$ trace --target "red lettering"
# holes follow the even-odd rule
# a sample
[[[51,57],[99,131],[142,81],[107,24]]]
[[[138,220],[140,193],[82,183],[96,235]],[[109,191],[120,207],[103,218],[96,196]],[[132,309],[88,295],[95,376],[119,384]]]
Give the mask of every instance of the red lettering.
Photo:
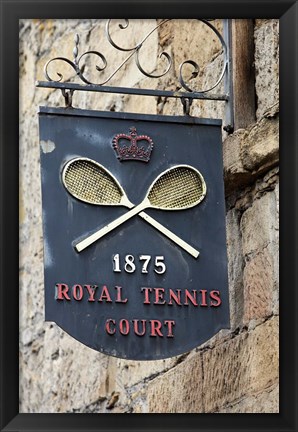
[[[150,292],[152,292],[152,288],[143,287],[142,286],[141,291],[144,291],[145,295],[145,299],[143,303],[146,304],[150,304],[149,293]]]
[[[58,300],[63,300],[65,299],[69,301],[70,300],[71,300],[67,293],[69,289],[68,285],[67,284],[59,283],[55,285],[55,299]]]
[[[107,286],[103,285],[101,295],[98,301],[101,302],[104,300],[106,300],[106,302],[112,302]]]
[[[72,293],[75,300],[80,301],[82,300],[83,296],[83,289],[81,285],[77,284],[72,287]]]
[[[136,336],[142,337],[146,334],[147,330],[147,322],[150,329],[150,337],[163,337],[174,338],[173,330],[175,325],[175,320],[166,320],[162,321],[155,319],[150,320],[142,319],[134,319],[130,320],[126,319],[121,319],[118,324],[115,319],[107,319],[105,323],[105,330],[107,334],[112,335],[116,334],[118,329],[120,334],[125,336],[129,335],[131,329]],[[167,334],[163,335],[162,329],[162,325],[164,325],[167,331]]]
[[[166,325],[168,325],[168,332],[167,337],[174,337],[173,335],[173,331],[172,327],[175,325],[175,321],[173,320],[165,320],[164,323]]]
[[[106,321],[105,328],[106,332],[111,335],[115,334],[116,331],[115,328],[111,329],[110,326],[111,322],[115,327],[115,323],[116,324],[114,319],[107,319]]]
[[[215,307],[216,307],[220,306],[221,302],[220,295],[220,291],[216,290],[214,290],[210,292],[210,298],[212,298],[212,299],[217,301],[215,302],[211,301],[210,306]]]
[[[94,302],[95,300],[94,298],[97,287],[96,285],[93,286],[89,285],[85,285],[83,286],[87,289],[89,296],[88,301],[91,302],[91,301]]]
[[[146,320],[142,319],[142,320],[139,320],[133,319],[134,329],[135,334],[139,336],[144,336],[144,335],[146,331]],[[142,332],[140,332],[138,328],[138,323],[141,321],[142,323]]]
[[[174,293],[172,289],[169,289],[169,293],[170,299],[168,303],[170,305],[172,305],[172,299],[180,306],[182,306],[181,301],[181,290],[179,289],[176,290],[177,294],[177,295]]]
[[[166,303],[167,302],[163,299],[163,295],[165,290],[162,288],[154,288],[155,292],[155,300],[154,304],[158,304],[162,305]],[[160,300],[163,300],[161,303]]]
[[[158,333],[158,336],[163,337],[163,335],[161,331],[162,324],[161,323],[159,320],[151,320],[151,331],[150,336],[152,336],[156,337]]]
[[[200,305],[201,306],[208,306],[206,300],[206,296],[207,290],[200,290],[200,292],[202,295],[202,299]]]
[[[117,297],[115,301],[115,302],[120,303],[125,303],[129,300],[127,298],[123,299],[122,298],[122,287],[120,286],[115,286],[115,287],[117,291]]]
[[[129,333],[130,329],[129,323],[128,320],[124,319],[122,319],[121,321],[120,319],[119,327],[120,333],[123,335],[127,335]]]
[[[185,289],[185,300],[184,305],[187,305],[188,307],[188,298],[192,303],[193,305],[198,306],[198,304],[196,300],[196,292],[197,294],[196,290],[192,290],[193,294],[193,298],[187,289]]]

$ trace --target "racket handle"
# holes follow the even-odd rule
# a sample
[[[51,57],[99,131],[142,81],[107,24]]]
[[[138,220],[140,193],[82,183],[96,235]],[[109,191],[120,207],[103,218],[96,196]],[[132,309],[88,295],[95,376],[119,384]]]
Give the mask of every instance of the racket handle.
[[[149,201],[145,200],[137,206],[133,208],[129,211],[101,229],[92,234],[85,239],[75,245],[75,249],[80,252],[116,228],[131,218],[139,213],[143,210],[150,205]]]
[[[195,258],[198,258],[199,254],[199,251],[194,248],[175,234],[151,217],[144,212],[139,213],[140,218],[141,217],[147,222],[166,236]]]

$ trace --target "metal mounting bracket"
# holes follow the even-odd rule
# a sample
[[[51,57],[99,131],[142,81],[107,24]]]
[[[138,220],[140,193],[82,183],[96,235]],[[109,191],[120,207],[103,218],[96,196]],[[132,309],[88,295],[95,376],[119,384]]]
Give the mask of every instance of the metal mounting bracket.
[[[84,64],[80,64],[82,59],[86,56],[94,56],[100,61],[100,65],[96,64],[96,69],[100,74],[107,68],[108,62],[106,58],[101,52],[92,50],[85,52],[79,56],[79,46],[80,38],[76,33],[74,40],[75,44],[73,51],[74,56],[73,60],[63,57],[55,57],[47,62],[44,69],[47,81],[39,81],[36,83],[37,87],[50,88],[60,88],[65,99],[66,107],[72,107],[72,97],[75,90],[112,93],[180,98],[183,106],[183,111],[184,115],[190,115],[190,108],[194,99],[224,101],[225,103],[225,117],[223,120],[223,129],[230,134],[234,130],[233,107],[232,70],[231,45],[231,19],[223,19],[223,33],[222,35],[212,23],[213,19],[199,19],[197,20],[208,27],[214,34],[221,44],[222,50],[219,54],[223,56],[222,67],[219,76],[215,78],[215,82],[207,87],[197,90],[193,87],[195,78],[201,73],[198,63],[193,60],[186,60],[181,63],[179,67],[177,90],[175,91],[154,89],[156,90],[147,89],[105,86],[129,60],[134,58],[136,66],[143,75],[150,78],[160,78],[169,73],[173,65],[173,60],[169,53],[164,51],[159,54],[159,59],[163,58],[166,63],[166,69],[161,73],[149,73],[142,67],[139,54],[144,44],[151,34],[170,20],[166,19],[159,22],[141,41],[131,48],[124,48],[118,45],[112,38],[110,29],[112,20],[108,20],[106,24],[105,34],[108,41],[116,50],[128,52],[128,56],[107,77],[96,83],[91,82],[85,75],[85,69]],[[65,62],[74,69],[75,73],[84,84],[83,85],[67,82],[63,82],[63,75],[57,71],[58,79],[52,79],[50,72],[50,64],[57,61]],[[124,30],[128,28],[130,24],[129,20],[125,19],[118,24],[119,30]],[[186,65],[193,70],[190,78],[186,79],[185,70]],[[218,90],[219,86],[223,81],[224,87],[224,94],[214,90]]]

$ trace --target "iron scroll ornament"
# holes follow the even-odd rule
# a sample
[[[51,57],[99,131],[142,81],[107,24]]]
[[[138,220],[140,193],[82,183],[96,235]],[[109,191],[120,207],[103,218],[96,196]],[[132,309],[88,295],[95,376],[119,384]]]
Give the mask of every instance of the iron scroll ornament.
[[[44,68],[45,75],[48,81],[59,83],[63,81],[63,74],[56,72],[59,79],[54,79],[50,76],[48,68],[51,63],[57,61],[64,61],[73,68],[76,74],[85,84],[89,85],[102,86],[109,82],[117,73],[130,59],[134,57],[135,63],[139,71],[145,76],[149,78],[160,78],[164,76],[171,70],[173,63],[172,57],[167,52],[163,51],[158,55],[159,59],[163,58],[167,63],[164,71],[159,74],[153,74],[146,71],[142,66],[140,60],[140,51],[148,38],[159,28],[169,21],[170,19],[163,20],[148,33],[139,43],[132,47],[128,48],[122,47],[115,43],[111,36],[110,28],[112,19],[109,19],[106,24],[105,34],[108,41],[116,50],[130,53],[105,80],[96,83],[89,81],[84,74],[84,64],[81,64],[82,59],[88,55],[94,55],[101,61],[101,65],[96,64],[95,67],[99,73],[103,72],[108,66],[108,62],[105,56],[98,51],[93,50],[87,51],[79,56],[79,44],[80,40],[78,34],[75,35],[75,46],[73,50],[74,57],[73,61],[65,57],[56,57],[48,61]],[[201,22],[209,27],[214,33],[221,43],[224,60],[220,74],[216,82],[207,88],[198,90],[190,87],[185,78],[185,66],[188,65],[194,69],[191,74],[191,78],[195,78],[199,75],[200,68],[197,62],[189,59],[182,62],[179,67],[178,80],[182,88],[189,92],[206,93],[210,92],[220,84],[228,68],[228,53],[227,46],[221,34],[211,23],[212,20],[198,19]],[[129,20],[125,18],[124,23],[117,24],[121,30],[127,29],[130,24]]]

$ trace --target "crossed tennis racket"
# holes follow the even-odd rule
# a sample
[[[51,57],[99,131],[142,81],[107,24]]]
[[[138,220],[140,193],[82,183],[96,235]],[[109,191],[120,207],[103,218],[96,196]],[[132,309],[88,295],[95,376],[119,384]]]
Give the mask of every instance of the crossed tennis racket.
[[[194,248],[143,211],[147,208],[153,208],[163,210],[182,210],[194,207],[204,199],[207,190],[204,178],[198,170],[188,165],[176,165],[166,170],[157,177],[150,186],[144,199],[139,205],[135,206],[128,198],[122,187],[110,171],[95,161],[87,158],[73,158],[65,164],[62,173],[62,181],[67,191],[76,198],[90,204],[112,206],[118,205],[130,208],[128,212],[86,238],[75,245],[75,249],[80,252],[137,214],[195,258],[199,257],[199,251]]]

